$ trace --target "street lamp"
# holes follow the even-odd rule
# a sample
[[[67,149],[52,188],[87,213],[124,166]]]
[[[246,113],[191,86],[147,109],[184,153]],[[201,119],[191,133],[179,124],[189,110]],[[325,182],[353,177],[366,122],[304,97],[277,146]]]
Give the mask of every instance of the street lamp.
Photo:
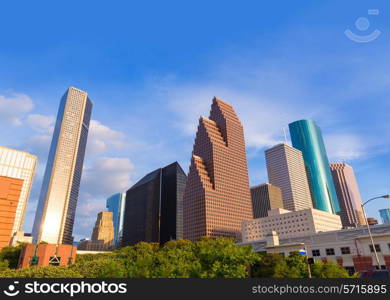
[[[368,223],[367,218],[364,207],[367,203],[373,200],[383,198],[390,198],[390,195],[383,195],[381,196],[380,196],[372,198],[361,204],[362,209],[367,228],[371,242],[375,256],[378,265],[378,269],[380,269],[380,263],[379,259],[375,246],[371,232],[370,227],[370,226]]]

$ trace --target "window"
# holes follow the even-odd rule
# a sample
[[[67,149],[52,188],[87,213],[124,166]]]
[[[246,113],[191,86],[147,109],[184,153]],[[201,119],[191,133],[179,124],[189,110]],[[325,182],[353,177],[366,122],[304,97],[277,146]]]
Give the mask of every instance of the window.
[[[326,250],[326,255],[329,256],[335,255],[335,252],[333,248],[329,248],[327,249]]]
[[[341,247],[341,253],[344,254],[351,254],[350,249],[350,247]]]
[[[376,252],[381,252],[381,249],[379,244],[375,244],[375,248]],[[374,252],[374,249],[372,245],[369,245],[371,253],[372,252]]]
[[[320,256],[320,250],[316,249],[314,250],[312,250],[312,256]]]

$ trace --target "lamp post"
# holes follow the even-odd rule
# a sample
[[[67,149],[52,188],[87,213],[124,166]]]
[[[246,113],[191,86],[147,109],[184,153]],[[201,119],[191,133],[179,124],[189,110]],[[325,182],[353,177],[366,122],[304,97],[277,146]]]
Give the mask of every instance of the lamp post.
[[[368,232],[373,249],[374,254],[378,265],[378,269],[380,269],[380,263],[379,259],[375,246],[373,238],[371,233],[370,226],[368,223],[367,218],[364,207],[367,203],[373,200],[383,198],[390,198],[390,195],[382,195],[384,196],[380,196],[372,198],[361,204],[362,209],[364,218],[366,223]]]
[[[304,249],[299,250],[298,253],[301,255],[305,255],[306,257],[306,262],[308,269],[308,277],[311,278],[312,278],[311,270],[309,262],[309,258],[308,256],[306,244],[304,245]]]

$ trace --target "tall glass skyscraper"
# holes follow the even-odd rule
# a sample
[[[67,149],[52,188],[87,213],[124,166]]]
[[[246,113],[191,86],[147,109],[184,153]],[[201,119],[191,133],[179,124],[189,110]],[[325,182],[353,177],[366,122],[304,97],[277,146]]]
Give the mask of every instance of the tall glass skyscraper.
[[[72,234],[83,164],[92,108],[92,104],[86,92],[70,87],[62,98],[60,104],[47,163],[33,229],[34,242],[39,242],[44,241],[48,243],[59,244],[71,244],[73,239]]]
[[[327,155],[320,128],[311,120],[300,120],[289,124],[290,133],[293,147],[294,147],[302,152],[308,179],[314,208],[331,213],[338,214],[340,210],[337,196],[330,169]]]
[[[388,209],[383,209],[379,210],[380,215],[382,219],[383,224],[390,224],[390,208],[386,208]]]
[[[106,207],[109,211],[113,213],[114,236],[114,243],[115,247],[119,247],[122,236],[123,230],[123,223],[125,210],[126,194],[127,193],[118,193],[114,195],[113,195],[107,199],[106,203]]]

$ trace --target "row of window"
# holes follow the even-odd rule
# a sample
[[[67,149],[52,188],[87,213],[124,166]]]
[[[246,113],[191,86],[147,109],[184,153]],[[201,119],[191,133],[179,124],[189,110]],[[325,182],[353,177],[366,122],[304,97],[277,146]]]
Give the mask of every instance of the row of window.
[[[325,251],[327,256],[331,256],[335,255],[335,249],[333,248],[326,248]],[[341,247],[340,250],[342,254],[351,254],[350,247]],[[313,249],[312,252],[312,256],[321,256],[321,251],[318,249]],[[381,252],[381,248],[379,244],[375,244],[375,249],[377,252]],[[369,245],[370,250],[373,254],[374,250],[374,249],[372,245]],[[388,245],[388,246],[390,250],[390,242]]]

